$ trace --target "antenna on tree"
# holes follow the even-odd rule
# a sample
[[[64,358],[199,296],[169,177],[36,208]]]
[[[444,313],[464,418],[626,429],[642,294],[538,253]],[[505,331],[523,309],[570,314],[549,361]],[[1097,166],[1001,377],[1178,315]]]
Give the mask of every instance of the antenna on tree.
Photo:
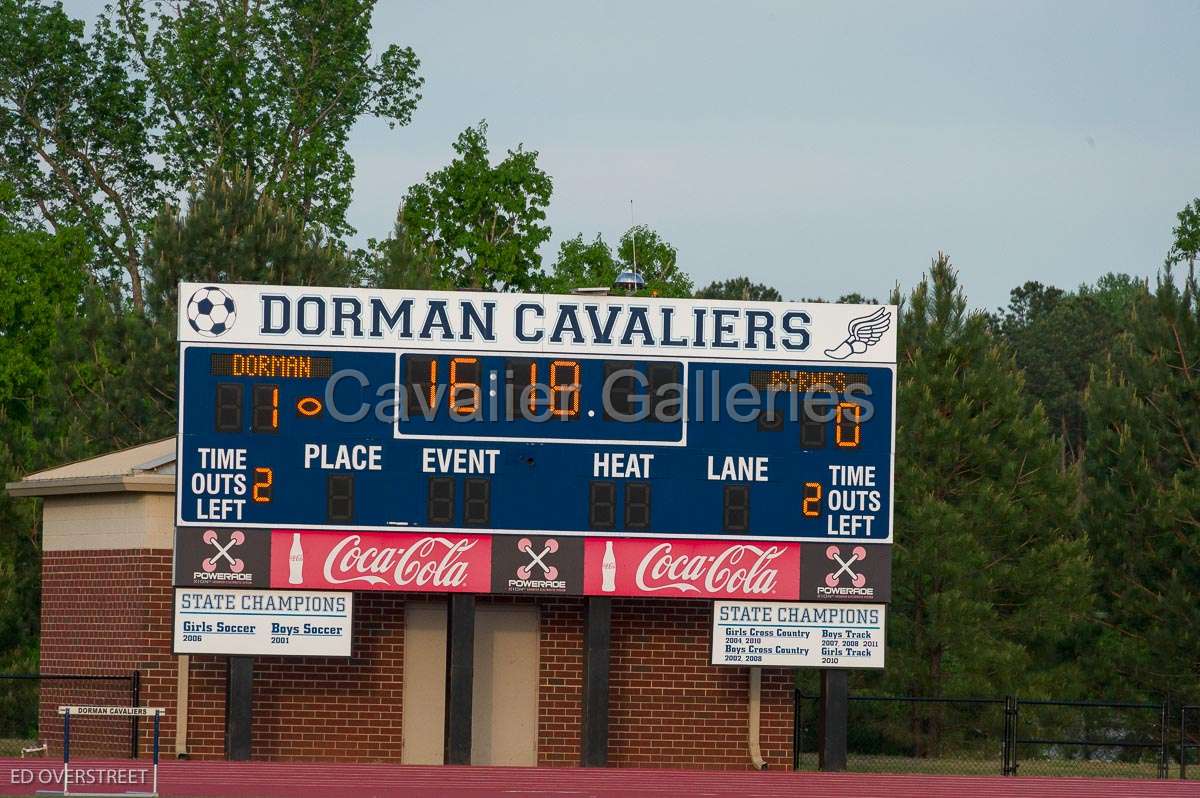
[[[634,217],[634,209],[632,198],[630,202],[632,257],[632,271],[626,270],[621,272],[617,277],[615,282],[617,287],[625,289],[628,294],[632,294],[645,287],[645,279],[638,273],[636,259],[636,225]]]

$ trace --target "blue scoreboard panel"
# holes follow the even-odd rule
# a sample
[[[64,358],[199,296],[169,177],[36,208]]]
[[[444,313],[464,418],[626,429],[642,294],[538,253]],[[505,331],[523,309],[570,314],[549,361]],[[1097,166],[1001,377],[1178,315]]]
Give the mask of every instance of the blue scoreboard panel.
[[[888,306],[798,305],[790,303],[737,303],[614,297],[533,296],[182,284],[178,523],[305,529],[463,530],[489,532],[890,541],[895,389],[893,309]]]

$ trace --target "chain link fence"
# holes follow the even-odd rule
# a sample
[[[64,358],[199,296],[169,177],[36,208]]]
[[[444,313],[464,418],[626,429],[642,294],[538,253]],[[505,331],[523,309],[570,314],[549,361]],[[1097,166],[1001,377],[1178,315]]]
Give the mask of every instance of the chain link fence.
[[[1061,776],[1162,779],[1175,775],[1200,779],[1200,707],[1184,707],[1176,741],[1166,705],[1084,701],[1023,700],[1016,698],[941,698],[850,695],[848,709],[847,769],[856,772],[980,775]],[[795,691],[794,768],[817,770],[820,721],[818,696]]]
[[[140,680],[137,671],[126,675],[38,674],[0,674],[0,757],[61,757],[62,720],[57,711],[59,706],[138,706],[140,699]],[[79,756],[102,758],[135,758],[140,729],[138,719],[123,717],[100,717],[71,735],[73,748]]]
[[[1169,728],[1166,705],[1161,704],[1035,700],[1019,701],[1014,728],[1012,774],[1025,776],[1046,775],[1098,776],[1117,778],[1167,778],[1169,771]]]
[[[1200,705],[1182,707],[1181,712],[1178,747],[1179,759],[1180,779],[1200,779]]]
[[[1006,765],[1006,700],[987,698],[950,699],[914,697],[858,696],[850,695],[847,748],[847,768],[856,772],[986,775],[1002,775]],[[817,769],[819,714],[817,697],[796,692],[796,768]]]

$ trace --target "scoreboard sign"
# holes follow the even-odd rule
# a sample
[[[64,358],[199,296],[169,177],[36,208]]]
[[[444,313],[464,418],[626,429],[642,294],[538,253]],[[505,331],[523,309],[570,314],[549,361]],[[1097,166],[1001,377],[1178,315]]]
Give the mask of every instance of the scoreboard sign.
[[[718,601],[714,603],[711,663],[717,665],[869,669],[885,667],[885,626],[886,606],[881,604],[856,605],[777,602],[736,602]]]
[[[892,542],[895,363],[895,307],[582,296],[185,284],[179,286],[180,393],[176,523],[182,527],[272,529],[271,587],[430,589],[529,592],[597,592],[720,597],[755,596],[742,589],[704,590],[703,581],[744,587],[755,583],[752,560],[786,566],[763,598],[799,598],[799,540],[853,545]],[[291,560],[301,561],[300,578],[281,585]]]

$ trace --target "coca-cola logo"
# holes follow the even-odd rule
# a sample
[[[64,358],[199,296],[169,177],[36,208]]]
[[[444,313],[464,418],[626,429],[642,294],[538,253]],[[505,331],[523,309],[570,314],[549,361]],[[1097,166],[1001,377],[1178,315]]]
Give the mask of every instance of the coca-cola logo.
[[[449,589],[461,587],[468,579],[470,562],[465,557],[477,544],[478,540],[454,539],[438,536],[422,537],[405,546],[382,546],[364,545],[360,535],[350,535],[343,538],[331,548],[325,560],[323,574],[326,583],[338,585],[360,582],[371,585],[393,584],[398,587]]]
[[[636,570],[635,581],[639,591],[652,592],[672,589],[687,593],[715,594],[772,595],[778,583],[779,569],[771,566],[785,551],[784,547],[744,544],[729,546],[716,555],[696,554],[673,554],[673,543],[662,542],[651,549],[644,555]]]

